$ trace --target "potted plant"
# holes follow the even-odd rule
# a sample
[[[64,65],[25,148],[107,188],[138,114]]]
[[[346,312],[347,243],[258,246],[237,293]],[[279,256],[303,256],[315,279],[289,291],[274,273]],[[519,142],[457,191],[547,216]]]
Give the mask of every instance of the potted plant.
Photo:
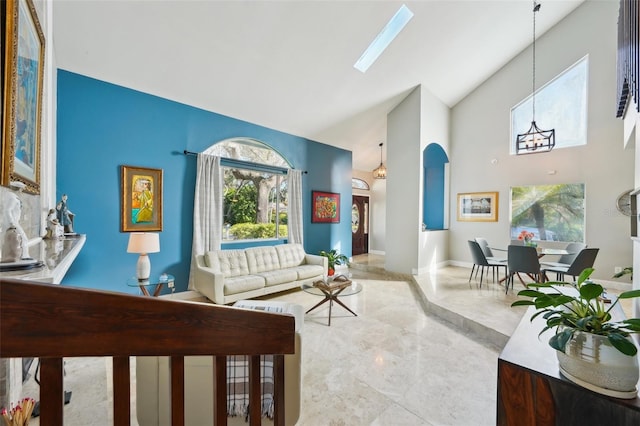
[[[335,272],[335,266],[344,264],[348,266],[349,264],[347,256],[343,254],[339,254],[336,249],[332,249],[328,251],[321,250],[319,253],[322,256],[326,257],[328,260],[328,275],[333,276]]]
[[[640,319],[636,318],[613,321],[611,311],[620,299],[640,297],[640,290],[634,290],[621,293],[612,304],[602,286],[589,280],[594,268],[589,268],[582,271],[575,285],[563,282],[533,283],[526,289],[519,292],[518,296],[526,297],[531,299],[515,301],[511,306],[534,306],[536,310],[530,320],[541,316],[546,322],[539,335],[551,329],[556,330],[549,340],[549,345],[556,350],[561,373],[570,380],[597,392],[621,398],[635,398],[637,391],[638,373],[637,348],[630,335],[640,332]]]

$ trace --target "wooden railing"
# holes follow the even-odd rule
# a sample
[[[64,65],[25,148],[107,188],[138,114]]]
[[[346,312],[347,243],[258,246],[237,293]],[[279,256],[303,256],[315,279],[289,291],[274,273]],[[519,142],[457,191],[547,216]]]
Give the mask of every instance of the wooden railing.
[[[620,0],[619,11],[618,28],[617,70],[618,76],[617,97],[618,101],[616,117],[623,117],[627,108],[631,103],[629,99],[635,101],[636,112],[640,112],[640,5],[638,0]]]
[[[261,354],[274,354],[275,413],[274,424],[284,426],[284,354],[294,354],[294,317],[220,306],[188,303],[155,298],[45,284],[20,280],[0,280],[0,358],[27,357],[40,358],[40,425],[63,425],[63,357],[113,357],[113,410],[114,426],[130,425],[130,373],[129,356],[171,356],[171,405],[172,425],[184,425],[184,355],[213,355],[214,363],[214,425],[226,425],[226,355],[250,355],[250,425],[258,425],[261,421],[259,358]]]

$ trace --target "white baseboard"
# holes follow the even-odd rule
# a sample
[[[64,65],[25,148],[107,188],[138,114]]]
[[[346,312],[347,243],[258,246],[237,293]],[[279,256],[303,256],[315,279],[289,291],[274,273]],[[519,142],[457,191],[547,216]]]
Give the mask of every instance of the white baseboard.
[[[202,298],[206,298],[202,294],[197,291],[191,290],[186,291],[173,293],[174,294],[164,294],[158,297],[177,300],[196,300]]]
[[[420,275],[425,274],[431,271],[434,268],[428,267],[424,267],[420,268],[412,268],[412,270],[411,274],[414,275]],[[435,269],[441,269],[445,267],[450,265],[450,261],[442,261],[444,262],[440,262],[435,265]]]

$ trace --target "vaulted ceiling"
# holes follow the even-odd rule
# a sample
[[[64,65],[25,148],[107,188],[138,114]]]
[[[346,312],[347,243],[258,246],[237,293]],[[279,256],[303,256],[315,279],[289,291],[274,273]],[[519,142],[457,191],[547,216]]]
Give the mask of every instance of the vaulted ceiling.
[[[370,43],[403,3],[394,1],[316,1],[110,0],[55,0],[53,4],[56,65],[60,68],[353,151],[353,167],[359,170],[373,170],[380,161],[379,143],[386,140],[386,116],[416,85],[422,85],[449,106],[453,106],[532,42],[532,0],[429,0],[404,2],[414,14],[413,19],[365,74],[352,67]],[[576,8],[583,0],[544,0],[536,24],[538,37]]]

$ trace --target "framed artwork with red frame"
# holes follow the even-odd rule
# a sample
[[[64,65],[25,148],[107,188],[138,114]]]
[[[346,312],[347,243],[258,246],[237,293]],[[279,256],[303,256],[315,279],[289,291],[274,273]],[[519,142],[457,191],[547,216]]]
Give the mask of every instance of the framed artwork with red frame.
[[[316,191],[312,191],[312,223],[340,223],[340,194],[336,193]]]

